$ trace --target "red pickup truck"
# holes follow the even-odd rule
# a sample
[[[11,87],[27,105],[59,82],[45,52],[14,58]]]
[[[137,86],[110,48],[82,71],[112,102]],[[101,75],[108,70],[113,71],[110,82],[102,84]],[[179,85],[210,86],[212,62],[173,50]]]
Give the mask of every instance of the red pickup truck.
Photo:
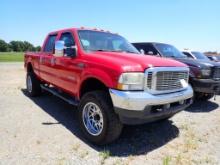
[[[118,138],[122,130],[124,124],[135,125],[158,120],[167,119],[190,105],[193,94],[192,88],[188,83],[189,69],[185,64],[169,59],[164,59],[142,55],[125,39],[122,36],[101,30],[80,28],[71,28],[50,33],[46,38],[40,53],[27,52],[25,55],[25,67],[27,72],[26,81],[28,94],[33,97],[41,94],[42,90],[48,91],[73,105],[78,106],[78,117],[81,129],[86,138],[90,141],[96,144],[104,144],[109,143]]]

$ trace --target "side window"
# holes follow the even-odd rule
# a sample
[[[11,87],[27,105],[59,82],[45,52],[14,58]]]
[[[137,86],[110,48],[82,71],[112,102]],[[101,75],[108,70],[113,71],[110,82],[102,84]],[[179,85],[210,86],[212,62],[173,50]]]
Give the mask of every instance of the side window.
[[[47,40],[44,48],[44,52],[52,52],[54,48],[55,44],[56,36],[58,35],[50,35]]]
[[[64,43],[66,47],[64,51],[64,56],[70,56],[74,54],[74,52],[72,52],[76,49],[72,49],[72,46],[75,46],[75,42],[73,37],[71,33],[70,32],[66,32],[62,34],[60,38],[60,40],[64,41]]]
[[[123,41],[119,40],[113,40],[112,43],[113,49],[116,50],[120,50],[120,48],[122,45]]]
[[[142,49],[143,49],[146,55],[159,55],[156,49],[151,45],[141,45],[139,46],[139,50]]]
[[[185,55],[189,58],[194,58],[187,52],[183,52],[184,56]]]
[[[60,40],[64,41],[66,47],[70,47],[75,45],[75,42],[73,37],[71,33],[67,32],[68,33],[63,33],[61,36]]]

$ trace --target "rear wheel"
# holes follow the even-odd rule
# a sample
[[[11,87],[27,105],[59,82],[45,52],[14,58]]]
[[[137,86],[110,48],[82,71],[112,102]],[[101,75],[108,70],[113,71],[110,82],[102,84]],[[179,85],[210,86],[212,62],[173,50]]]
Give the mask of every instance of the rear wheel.
[[[40,81],[37,79],[36,75],[32,72],[28,72],[26,76],[26,87],[28,94],[32,97],[39,96],[41,93]]]
[[[79,107],[78,120],[79,118],[80,127],[83,133],[87,139],[93,143],[100,145],[106,144],[111,142],[118,138],[120,136],[123,126],[118,117],[115,113],[110,99],[108,94],[106,92],[102,91],[94,91],[86,94],[82,97]]]

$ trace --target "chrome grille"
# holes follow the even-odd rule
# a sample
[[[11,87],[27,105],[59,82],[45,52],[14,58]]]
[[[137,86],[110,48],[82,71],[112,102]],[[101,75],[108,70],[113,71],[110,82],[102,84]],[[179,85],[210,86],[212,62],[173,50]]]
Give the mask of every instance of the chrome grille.
[[[169,90],[174,90],[183,88],[182,84],[181,84],[180,80],[183,79],[187,81],[188,81],[188,72],[184,72],[184,71],[182,72],[178,71],[172,72],[174,71],[163,71],[165,72],[161,71],[163,72],[157,72],[157,73],[156,90],[160,91]]]
[[[213,79],[220,79],[220,68],[214,68],[213,75]]]
[[[172,92],[179,91],[184,89],[188,86],[189,68],[185,67],[153,67],[155,68],[150,68],[145,71],[145,90],[153,94],[159,94]],[[182,82],[181,81],[181,80],[186,80]]]

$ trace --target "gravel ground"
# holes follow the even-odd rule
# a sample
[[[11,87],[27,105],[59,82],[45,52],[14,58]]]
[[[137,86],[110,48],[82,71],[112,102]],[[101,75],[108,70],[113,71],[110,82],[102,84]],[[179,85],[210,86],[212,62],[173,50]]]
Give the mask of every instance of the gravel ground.
[[[76,108],[69,105],[56,97],[46,93],[37,98],[30,98],[26,95],[25,88],[25,74],[22,63],[0,63],[0,161],[0,165],[11,164],[51,164],[55,165],[76,164],[104,164],[108,165],[113,164],[118,165],[137,164],[135,165],[146,164],[162,164],[166,165],[171,164],[190,164],[220,164],[220,110],[219,105],[220,101],[220,97],[216,97],[216,100],[213,99],[207,102],[199,102],[195,103],[189,108],[166,121],[136,126],[126,126],[120,138],[112,144],[101,147],[93,146],[85,141],[79,131],[76,115]]]

